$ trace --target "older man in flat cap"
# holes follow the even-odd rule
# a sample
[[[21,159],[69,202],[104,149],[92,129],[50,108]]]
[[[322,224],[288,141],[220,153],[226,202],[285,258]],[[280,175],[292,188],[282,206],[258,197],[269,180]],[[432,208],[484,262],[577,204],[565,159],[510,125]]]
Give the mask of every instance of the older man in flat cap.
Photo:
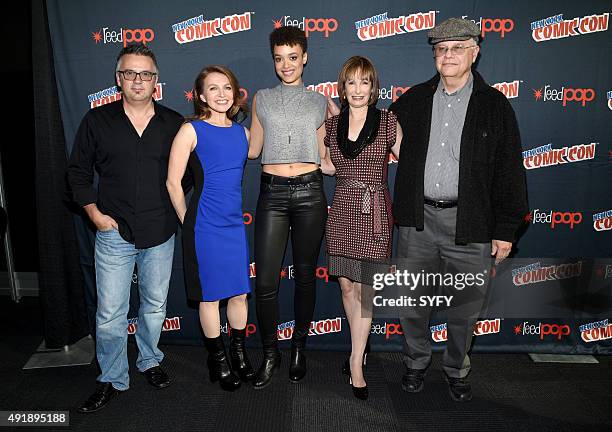
[[[437,74],[427,82],[414,86],[391,105],[390,110],[396,114],[405,133],[395,181],[393,212],[399,226],[399,238],[396,257],[400,259],[415,259],[425,263],[428,271],[457,275],[489,269],[494,258],[497,264],[508,256],[523,218],[528,211],[524,170],[522,164],[519,130],[513,109],[503,94],[488,85],[472,67],[480,52],[480,30],[472,21],[451,17],[429,32],[429,42],[432,46]],[[447,309],[447,341],[442,364],[454,401],[469,401],[472,397],[471,387],[466,378],[470,370],[469,351],[473,334],[473,327],[479,315],[486,291],[486,283],[462,289],[456,282],[452,286],[436,287],[460,303]],[[404,360],[407,370],[402,379],[402,389],[415,393],[423,390],[425,374],[431,360],[429,319],[433,308],[421,307],[412,310],[400,319],[405,334],[405,351]],[[420,287],[431,291],[433,287]]]

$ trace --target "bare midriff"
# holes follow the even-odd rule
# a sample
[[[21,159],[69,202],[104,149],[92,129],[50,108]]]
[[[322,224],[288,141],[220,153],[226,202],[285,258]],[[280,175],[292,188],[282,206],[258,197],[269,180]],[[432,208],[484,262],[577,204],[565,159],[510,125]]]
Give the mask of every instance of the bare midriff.
[[[267,164],[262,166],[263,172],[274,175],[285,177],[292,177],[300,175],[317,170],[319,167],[319,165],[314,163],[289,163],[285,164]]]

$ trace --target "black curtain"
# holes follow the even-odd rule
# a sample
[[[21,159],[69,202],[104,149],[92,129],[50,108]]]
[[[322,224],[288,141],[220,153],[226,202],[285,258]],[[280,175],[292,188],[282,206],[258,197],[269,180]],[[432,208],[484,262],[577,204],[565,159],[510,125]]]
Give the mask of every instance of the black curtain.
[[[66,185],[65,174],[67,162],[65,139],[60,113],[46,7],[44,0],[32,0],[32,40],[35,135],[36,178],[35,182],[38,230],[38,241],[40,260],[39,280],[41,305],[43,310],[44,336],[47,348],[55,348],[72,344],[89,333],[85,308],[82,273],[79,264],[79,256],[72,215],[65,198]]]

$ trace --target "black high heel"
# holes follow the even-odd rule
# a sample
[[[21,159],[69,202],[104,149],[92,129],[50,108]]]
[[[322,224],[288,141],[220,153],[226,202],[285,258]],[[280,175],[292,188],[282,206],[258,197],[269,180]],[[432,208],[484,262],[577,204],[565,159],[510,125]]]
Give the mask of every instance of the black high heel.
[[[363,387],[356,387],[352,385],[352,377],[350,371],[350,364],[349,366],[349,383],[351,386],[352,391],[354,396],[359,399],[362,400],[367,400],[369,393],[367,385]]]
[[[367,384],[363,387],[356,387],[352,385],[352,378],[350,378],[349,381],[354,396],[359,399],[362,400],[367,400],[369,395],[368,387]]]

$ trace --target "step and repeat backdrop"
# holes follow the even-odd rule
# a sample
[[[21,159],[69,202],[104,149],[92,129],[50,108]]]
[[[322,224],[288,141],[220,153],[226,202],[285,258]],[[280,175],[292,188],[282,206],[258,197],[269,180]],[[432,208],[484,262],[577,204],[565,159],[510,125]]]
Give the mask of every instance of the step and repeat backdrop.
[[[307,33],[309,48],[304,80],[309,89],[337,99],[337,76],[342,63],[352,55],[365,55],[375,63],[381,79],[379,107],[385,108],[410,88],[436,74],[431,48],[427,43],[427,30],[451,16],[472,20],[480,27],[483,41],[477,69],[488,83],[506,95],[516,112],[522,137],[524,167],[527,173],[530,211],[526,216],[515,259],[494,270],[489,309],[475,325],[475,351],[612,353],[612,144],[612,32],[609,27],[612,4],[595,0],[526,2],[442,1],[231,1],[117,1],[91,2],[48,0],[47,5],[67,154],[71,151],[77,127],[85,111],[122,98],[113,78],[118,51],[128,44],[142,41],[156,53],[160,70],[155,99],[185,115],[192,115],[192,84],[198,72],[206,65],[223,64],[235,71],[248,104],[257,90],[278,85],[268,45],[268,33],[280,26],[298,26]],[[317,306],[311,328],[309,346],[322,349],[349,349],[349,331],[342,307],[338,283],[328,276],[324,242],[317,269]],[[187,304],[182,269],[181,241],[177,242],[162,342],[201,344],[201,335],[196,305]],[[279,340],[290,339],[293,329],[293,270],[290,244],[280,273],[281,319],[278,331]],[[253,258],[253,231],[261,168],[259,161],[248,161],[244,175],[244,219]],[[395,317],[374,317],[371,340],[375,350],[401,350],[403,330]],[[75,216],[87,291],[95,292],[92,251],[93,235],[79,217]],[[443,312],[431,319],[433,349],[441,349],[447,336]],[[258,326],[251,297],[248,332],[250,346],[259,345]],[[137,315],[137,273],[133,280],[130,318]],[[397,160],[389,157],[389,183],[392,190]],[[329,203],[333,198],[335,179],[324,179]],[[253,289],[257,271],[256,264],[251,258],[250,272]],[[127,331],[133,333],[138,325],[136,317],[129,320]],[[223,319],[222,332],[231,331]]]

